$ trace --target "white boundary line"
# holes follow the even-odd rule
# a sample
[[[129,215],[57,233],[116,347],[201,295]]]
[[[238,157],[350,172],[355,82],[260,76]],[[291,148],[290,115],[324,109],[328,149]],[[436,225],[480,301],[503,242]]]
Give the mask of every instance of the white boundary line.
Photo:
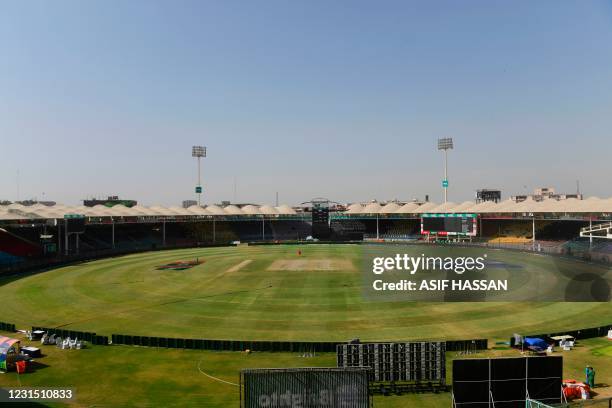
[[[202,360],[199,360],[197,366],[199,372],[207,377],[216,381],[220,382],[234,386],[239,387],[239,384],[234,383],[227,381],[221,379],[208,374],[201,369],[200,365]]]

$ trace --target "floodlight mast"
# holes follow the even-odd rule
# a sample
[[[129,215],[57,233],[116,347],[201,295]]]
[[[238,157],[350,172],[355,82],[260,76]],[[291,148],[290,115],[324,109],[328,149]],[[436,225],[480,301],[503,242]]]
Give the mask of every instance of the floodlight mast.
[[[198,168],[198,182],[196,188],[196,192],[198,199],[198,206],[202,205],[201,204],[201,194],[202,190],[201,183],[201,164],[200,162],[201,158],[206,157],[206,147],[202,146],[192,146],[192,157],[197,158]]]
[[[453,138],[439,138],[438,141],[438,150],[444,150],[444,179],[442,184],[444,193],[444,201],[446,204],[448,197],[447,198],[448,181],[448,167],[447,154],[448,150],[453,149]]]

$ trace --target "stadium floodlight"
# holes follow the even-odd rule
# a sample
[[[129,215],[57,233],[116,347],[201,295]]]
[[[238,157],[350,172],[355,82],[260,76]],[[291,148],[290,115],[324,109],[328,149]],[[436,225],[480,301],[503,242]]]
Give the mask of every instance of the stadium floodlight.
[[[444,178],[442,182],[443,189],[444,193],[444,201],[446,204],[447,200],[448,179],[447,166],[447,152],[454,147],[452,138],[439,138],[438,141],[438,150],[444,150]]]
[[[206,147],[202,146],[192,146],[192,157],[197,158],[198,166],[198,183],[195,189],[198,199],[198,206],[202,205],[201,204],[201,195],[202,191],[201,180],[201,166],[200,162],[201,158],[206,157]]]
[[[441,138],[439,139],[438,140],[438,148],[439,150],[443,150],[452,149],[453,147],[453,139],[451,138]]]
[[[198,158],[202,157],[206,157],[206,147],[200,146],[193,146],[192,149],[192,157],[198,157]]]

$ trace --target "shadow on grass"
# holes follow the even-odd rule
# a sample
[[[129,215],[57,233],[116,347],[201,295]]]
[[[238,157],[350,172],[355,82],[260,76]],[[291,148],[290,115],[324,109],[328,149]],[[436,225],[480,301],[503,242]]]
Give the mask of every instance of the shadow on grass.
[[[26,374],[29,373],[36,372],[36,371],[50,367],[50,366],[39,361],[32,361],[28,364],[28,368]]]

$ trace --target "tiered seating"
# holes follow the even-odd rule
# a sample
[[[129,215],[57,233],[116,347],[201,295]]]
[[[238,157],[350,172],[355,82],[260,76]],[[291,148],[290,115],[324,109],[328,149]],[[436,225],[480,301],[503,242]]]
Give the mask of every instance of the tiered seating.
[[[4,252],[0,252],[0,267],[5,266],[12,266],[18,264],[18,263],[23,262],[23,258],[12,255]]]
[[[341,240],[360,240],[364,238],[364,234],[367,230],[367,227],[364,222],[357,220],[346,219],[342,220],[331,220],[330,227],[332,232],[332,236],[336,239]]]
[[[501,243],[522,244],[531,242],[533,238],[533,227],[531,222],[527,221],[514,221],[500,224],[496,233],[488,241],[492,243]],[[547,222],[542,222],[540,221],[536,223],[536,238],[540,230],[547,225]]]
[[[42,248],[37,244],[5,230],[0,228],[0,251],[16,257],[34,257],[42,255]],[[27,229],[23,230],[27,232]]]
[[[380,234],[380,237],[386,240],[412,240],[420,238],[420,224],[413,221],[398,221],[393,222],[388,225],[384,233]]]
[[[580,230],[583,227],[588,226],[588,221],[553,221],[547,222],[540,227],[535,236],[539,239],[554,240],[558,241],[563,240],[571,240],[579,236]],[[535,227],[539,227],[537,223]]]
[[[297,221],[299,222],[291,221],[278,221],[269,223],[270,227],[272,231],[272,239],[277,240],[296,240],[304,239],[310,235],[311,235],[311,226],[305,222]]]
[[[497,237],[489,239],[488,242],[495,244],[496,243],[522,244],[526,244],[532,241],[532,239],[528,237],[508,236],[510,237]]]
[[[353,233],[362,233],[366,231],[366,227],[363,222],[357,220],[347,219],[342,220],[331,220],[331,230],[338,234]]]
[[[530,243],[533,239],[533,224],[529,221],[514,221],[510,222],[502,223],[497,232],[488,241],[492,243],[519,244]],[[564,236],[557,228],[560,223],[553,221],[546,221],[538,220],[535,224],[536,240],[547,240],[555,236],[557,241]],[[577,233],[570,233],[576,229],[571,226],[569,228],[565,227],[569,232],[571,236],[575,237]]]

